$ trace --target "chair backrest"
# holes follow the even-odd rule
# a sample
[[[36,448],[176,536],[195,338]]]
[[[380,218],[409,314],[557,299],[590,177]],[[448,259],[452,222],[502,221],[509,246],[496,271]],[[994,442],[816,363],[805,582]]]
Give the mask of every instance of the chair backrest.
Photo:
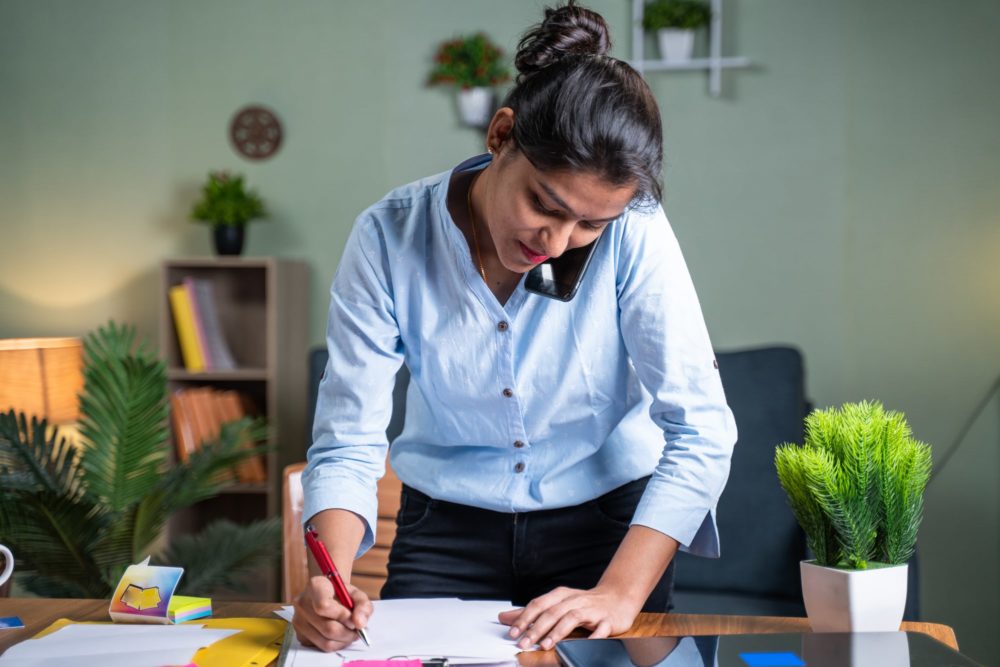
[[[308,558],[304,542],[303,519],[303,492],[301,478],[306,463],[296,463],[285,467],[283,480],[283,599],[289,603],[303,590],[308,580]],[[387,463],[386,474],[378,483],[378,513],[375,545],[353,564],[351,583],[362,589],[372,599],[377,599],[387,574],[388,553],[395,536],[395,516],[399,509],[401,483]]]
[[[769,347],[716,354],[728,403],[733,412],[738,431],[729,480],[718,506],[717,517],[722,553],[720,559],[705,559],[678,553],[675,585],[678,590],[735,593],[801,601],[799,561],[807,557],[805,540],[778,481],[773,462],[775,447],[784,442],[802,443],[804,419],[811,407],[806,398],[802,355],[798,350],[788,347]]]
[[[306,464],[301,462],[285,466],[283,473],[282,495],[283,525],[283,552],[282,571],[283,589],[282,593],[284,601],[291,602],[304,588],[308,579],[308,564],[302,523],[303,491],[301,476]]]

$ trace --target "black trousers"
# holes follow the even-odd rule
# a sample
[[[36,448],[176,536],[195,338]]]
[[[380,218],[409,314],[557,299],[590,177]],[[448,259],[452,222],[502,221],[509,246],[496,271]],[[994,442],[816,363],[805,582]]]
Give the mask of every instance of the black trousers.
[[[517,513],[496,512],[434,499],[414,489],[403,485],[396,535],[389,555],[387,580],[381,591],[382,599],[403,598],[452,597],[467,599],[509,600],[519,607],[559,586],[587,589],[596,585],[621,542],[649,478],[645,477],[620,487],[592,501],[568,508]],[[672,608],[673,562],[642,607],[645,612],[666,612]]]

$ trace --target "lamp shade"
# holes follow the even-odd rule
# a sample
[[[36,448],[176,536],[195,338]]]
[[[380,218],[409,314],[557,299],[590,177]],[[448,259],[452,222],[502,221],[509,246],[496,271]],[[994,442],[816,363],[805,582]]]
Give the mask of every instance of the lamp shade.
[[[51,424],[66,424],[76,421],[78,414],[78,395],[83,389],[83,360],[82,341],[77,338],[30,338],[0,340],[0,411],[6,412],[13,408],[16,412],[24,412],[28,417],[47,418]]]

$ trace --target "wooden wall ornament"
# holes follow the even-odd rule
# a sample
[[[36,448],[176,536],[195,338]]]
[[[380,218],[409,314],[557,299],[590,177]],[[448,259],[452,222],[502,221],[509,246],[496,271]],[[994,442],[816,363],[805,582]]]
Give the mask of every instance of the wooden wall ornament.
[[[241,155],[252,160],[262,160],[270,157],[277,151],[281,144],[283,132],[279,119],[273,111],[265,107],[257,105],[252,105],[241,108],[232,118],[229,128],[229,136],[234,149]]]

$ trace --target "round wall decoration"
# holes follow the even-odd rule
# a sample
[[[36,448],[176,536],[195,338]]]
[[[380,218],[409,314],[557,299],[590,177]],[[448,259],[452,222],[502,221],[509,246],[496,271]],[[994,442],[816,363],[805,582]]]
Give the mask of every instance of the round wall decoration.
[[[229,128],[229,134],[231,142],[235,150],[244,157],[255,160],[265,159],[273,155],[281,145],[282,137],[282,128],[279,120],[275,113],[266,107],[251,105],[240,109],[232,118]]]

